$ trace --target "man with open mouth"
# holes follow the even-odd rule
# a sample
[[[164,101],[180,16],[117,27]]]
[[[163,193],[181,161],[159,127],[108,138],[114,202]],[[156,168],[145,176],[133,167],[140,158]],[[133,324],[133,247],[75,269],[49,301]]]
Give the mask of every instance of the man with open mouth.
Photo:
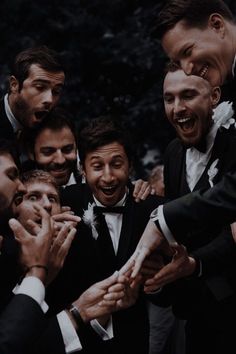
[[[65,77],[64,69],[59,54],[45,46],[29,48],[19,53],[15,58],[9,82],[9,91],[1,102],[0,113],[0,133],[2,137],[12,140],[21,141],[18,145],[21,153],[23,148],[23,138],[19,138],[25,131],[34,129],[38,124],[44,120],[50,111],[58,102],[64,85]]]

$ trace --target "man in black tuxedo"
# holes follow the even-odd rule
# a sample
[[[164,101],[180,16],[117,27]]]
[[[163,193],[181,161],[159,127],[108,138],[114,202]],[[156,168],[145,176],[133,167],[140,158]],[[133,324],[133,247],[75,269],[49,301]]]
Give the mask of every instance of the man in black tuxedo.
[[[18,54],[14,61],[9,82],[9,91],[2,100],[0,104],[0,137],[12,140],[17,140],[20,151],[24,148],[24,133],[35,128],[47,115],[50,110],[58,103],[64,84],[65,78],[64,69],[59,56],[55,51],[45,46],[40,46],[26,49]]]
[[[79,154],[84,176],[86,180],[85,184],[66,187],[62,196],[63,205],[69,205],[76,214],[83,218],[78,227],[78,236],[74,240],[62,270],[49,291],[48,302],[55,311],[59,310],[74,297],[78,295],[91,284],[110,275],[124,264],[134,250],[145,226],[152,208],[160,202],[157,196],[150,196],[144,201],[136,203],[132,195],[133,187],[129,180],[131,164],[131,144],[127,131],[117,119],[110,117],[100,117],[89,121],[79,132],[78,143]],[[102,353],[148,353],[148,345],[149,333],[147,312],[143,296],[139,296],[135,304],[127,309],[123,309],[112,315],[114,338],[109,341],[102,342],[93,336],[87,338],[85,352],[91,353],[96,350]],[[129,289],[132,303],[138,295],[139,289],[137,285],[133,290]],[[127,298],[127,303],[120,303],[121,308],[130,305],[130,299]],[[108,334],[111,329],[109,320],[106,327]]]
[[[45,292],[43,284],[35,279],[35,275],[48,284],[61,267],[76,230],[70,227],[65,215],[63,219],[67,222],[52,240],[53,231],[49,233],[50,219],[52,215],[59,217],[60,205],[58,187],[53,177],[47,172],[37,170],[29,172],[22,176],[24,185],[15,176],[18,187],[18,192],[12,204],[13,213],[17,215],[17,219],[10,220],[10,225],[17,240],[22,242],[22,253],[20,259],[23,266],[27,269],[26,276],[21,285],[15,288],[15,297],[2,313],[0,320],[0,343],[1,353],[27,352],[28,348],[30,353],[69,353],[77,348],[81,350],[80,337],[86,329],[86,325],[91,319],[109,314],[115,306],[115,300],[119,300],[123,296],[124,280],[116,274],[107,279],[93,285],[81,295],[78,299],[74,299],[72,310],[66,310],[57,316],[46,319],[43,301]],[[14,175],[13,166],[8,166],[6,161],[1,161],[2,168],[5,173]],[[104,302],[102,297],[109,291],[109,302]],[[45,235],[46,231],[50,237],[48,242]],[[7,266],[1,259],[1,267]],[[6,290],[2,286],[0,296]],[[5,189],[11,185],[5,183]],[[40,243],[34,244],[38,238]],[[9,279],[12,274],[7,273]],[[0,179],[4,182],[3,175]],[[6,251],[4,248],[2,257]],[[43,216],[42,222],[40,212]],[[81,327],[84,328],[81,334]],[[102,301],[104,305],[99,305]]]
[[[164,6],[158,17],[154,19],[152,31],[154,35],[158,36],[165,51],[171,60],[180,65],[187,75],[197,75],[209,81],[211,85],[222,85],[235,77],[236,35],[236,26],[232,14],[225,3],[221,0],[211,0],[207,1],[201,0],[170,0]],[[132,259],[137,263],[132,276],[136,274],[143,260],[150,252],[161,244],[166,238],[169,242],[176,241],[185,243],[188,231],[203,227],[209,230],[216,226],[227,225],[235,220],[236,210],[236,174],[234,165],[214,187],[207,190],[201,189],[185,196],[172,201],[160,207],[154,212]]]
[[[232,104],[224,102],[214,110],[220,98],[220,91],[219,87],[212,88],[206,80],[193,75],[187,76],[177,65],[171,64],[168,69],[164,82],[163,91],[165,110],[168,119],[175,129],[178,137],[169,144],[165,153],[164,178],[166,197],[170,199],[175,199],[192,191],[202,188],[208,189],[218,182],[222,177],[236,162],[236,132],[235,127],[230,126],[230,120],[233,113]],[[181,277],[181,272],[189,277],[173,283],[163,288],[161,294],[162,301],[170,298],[173,310],[177,317],[188,319],[185,326],[186,334],[186,353],[191,354],[201,352],[202,348],[207,352],[221,353],[225,350],[229,354],[235,339],[231,324],[235,314],[236,303],[235,282],[236,250],[230,227],[226,230],[214,227],[211,232],[199,231],[194,231],[194,238],[191,232],[187,235],[185,242],[186,249],[191,255],[184,269],[184,262],[173,270],[176,279]],[[170,265],[166,265],[156,276],[155,281],[148,281],[146,285],[159,286],[171,282],[170,275]],[[177,250],[171,266],[180,261],[183,251],[180,246]],[[219,248],[221,249],[222,257],[218,256]],[[169,271],[165,274],[165,268]],[[216,235],[219,239],[215,241]],[[218,257],[218,264],[215,258]]]

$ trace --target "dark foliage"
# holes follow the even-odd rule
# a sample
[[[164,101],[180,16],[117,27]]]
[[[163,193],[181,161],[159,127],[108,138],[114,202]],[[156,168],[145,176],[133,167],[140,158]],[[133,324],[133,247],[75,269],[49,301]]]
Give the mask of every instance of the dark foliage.
[[[154,8],[162,7],[163,1],[137,0],[43,0],[36,1],[23,0],[1,0],[0,7],[1,54],[0,59],[1,70],[0,75],[0,89],[3,94],[5,90],[11,60],[21,50],[34,45],[45,44],[53,48],[62,54],[67,67],[67,83],[62,102],[74,115],[77,122],[85,118],[91,118],[109,112],[119,113],[124,117],[133,136],[137,154],[135,166],[136,177],[145,177],[142,159],[150,149],[157,151],[154,163],[161,162],[162,156],[166,146],[174,136],[174,132],[165,120],[162,103],[162,90],[163,68],[166,62],[166,58],[159,44],[148,35],[147,29]],[[227,1],[232,9],[235,9],[235,1]],[[152,158],[148,167],[153,167]]]

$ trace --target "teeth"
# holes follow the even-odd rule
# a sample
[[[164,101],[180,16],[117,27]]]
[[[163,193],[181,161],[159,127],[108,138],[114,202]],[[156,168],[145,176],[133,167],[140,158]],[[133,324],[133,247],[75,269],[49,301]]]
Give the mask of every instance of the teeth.
[[[207,64],[200,72],[200,77],[204,78],[208,70],[209,66]]]
[[[186,117],[184,118],[177,119],[177,122],[180,123],[184,123],[190,120],[192,118]]]

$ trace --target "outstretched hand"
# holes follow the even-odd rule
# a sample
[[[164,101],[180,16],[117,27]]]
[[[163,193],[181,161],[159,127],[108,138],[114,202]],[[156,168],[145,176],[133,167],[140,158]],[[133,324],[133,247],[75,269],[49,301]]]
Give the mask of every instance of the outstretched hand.
[[[162,243],[167,241],[165,239],[152,220],[149,220],[149,221],[139,242],[134,253],[133,254],[127,262],[121,269],[119,272],[120,274],[124,274],[128,271],[132,269],[131,278],[135,278],[139,272],[146,257],[152,253],[156,248],[161,247]]]
[[[24,269],[28,269],[34,265],[39,265],[47,267],[48,263],[50,249],[52,240],[53,232],[51,224],[50,217],[46,210],[40,206],[34,205],[35,210],[41,217],[41,225],[38,231],[36,236],[31,234],[24,228],[20,222],[13,218],[9,220],[9,225],[13,232],[16,240],[20,246],[20,262]],[[45,280],[46,273],[43,277],[39,276],[41,280]],[[40,274],[43,272],[41,270]]]
[[[191,275],[194,272],[196,264],[194,259],[189,256],[185,247],[174,242],[171,246],[174,253],[172,258],[170,262],[166,265],[150,279],[146,280],[144,290],[146,292],[151,292],[163,286],[180,278]]]

